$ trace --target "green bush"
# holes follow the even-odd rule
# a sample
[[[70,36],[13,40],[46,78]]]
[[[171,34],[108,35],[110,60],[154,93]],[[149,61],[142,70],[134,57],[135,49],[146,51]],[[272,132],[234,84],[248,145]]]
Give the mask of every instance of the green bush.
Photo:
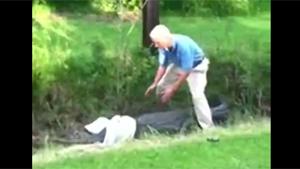
[[[33,92],[34,96],[37,91],[41,92],[45,89],[50,82],[54,80],[55,77],[50,74],[55,70],[57,65],[61,65],[66,58],[68,57],[68,53],[70,53],[68,46],[71,39],[68,35],[72,28],[68,25],[66,21],[56,16],[51,14],[51,10],[49,7],[42,5],[34,5],[32,12],[32,20],[33,24],[32,31],[33,36],[32,39],[32,48],[33,56],[32,60],[33,82],[35,89]]]
[[[64,19],[52,13],[50,8],[42,5],[35,5],[33,8],[33,54],[32,65],[33,115],[35,121],[52,126],[61,127],[66,127],[69,120],[83,121],[87,118],[94,118],[100,115],[111,115],[112,111],[120,113],[128,113],[133,114],[138,112],[144,106],[138,103],[142,96],[137,96],[136,91],[145,90],[145,86],[141,86],[140,83],[146,83],[152,80],[153,75],[145,76],[147,69],[154,65],[152,60],[147,57],[145,53],[138,48],[133,48],[126,43],[130,37],[124,36],[129,32],[116,25],[113,29],[121,29],[118,35],[122,37],[120,42],[113,42],[118,48],[118,50],[108,54],[111,50],[107,51],[108,44],[105,43],[101,36],[96,34],[98,27],[94,27],[95,31],[89,36],[87,30],[77,31],[76,22],[69,23]],[[87,25],[80,22],[80,26]],[[107,27],[111,32],[111,26]],[[145,80],[147,77],[152,79]],[[83,36],[82,32],[86,33]]]
[[[36,127],[42,126],[55,128],[59,127],[63,128],[75,122],[85,122],[96,118],[102,115],[108,117],[116,113],[124,113],[132,115],[151,110],[156,104],[155,97],[144,98],[144,91],[153,80],[157,64],[157,59],[149,56],[147,52],[141,49],[141,30],[129,23],[119,22],[108,23],[104,21],[91,22],[81,18],[69,19],[63,18],[53,13],[51,8],[41,5],[34,5],[32,18],[33,26],[32,46],[33,50],[32,67],[32,87],[33,95],[32,99],[33,113],[33,119]],[[265,25],[256,25],[256,20],[252,19],[227,19],[198,18],[192,17],[179,20],[182,24],[178,24],[179,19],[175,17],[163,18],[165,23],[174,29],[174,31],[185,30],[188,24],[197,22],[196,26],[190,26],[186,33],[192,36],[196,41],[203,42],[203,47],[211,60],[211,66],[208,77],[209,81],[207,89],[207,95],[224,95],[233,103],[237,105],[259,107],[259,104],[270,103],[270,61],[267,36],[264,32],[269,28]],[[172,102],[172,106],[181,107],[191,106],[191,100],[187,98],[189,94],[186,85],[176,95]]]
[[[270,0],[249,0],[249,8],[251,13],[254,14],[258,14],[258,13],[270,11],[270,7],[271,5]]]
[[[215,15],[220,16],[239,15],[247,15],[249,11],[249,4],[248,0],[221,0],[223,1],[217,0],[205,0],[205,2],[203,2],[203,6],[206,7],[208,7]]]
[[[229,50],[224,48],[220,48],[213,51],[209,51],[211,63],[210,70],[208,74],[209,81],[208,90],[208,95],[217,95],[226,96],[229,102],[240,108],[244,109],[261,108],[262,105],[266,105],[270,104],[270,57],[255,56],[255,53],[244,51],[242,49],[238,49]]]
[[[270,0],[175,0],[177,1],[169,0],[160,0],[160,6],[161,12],[165,14],[176,15],[176,14],[190,16],[223,16],[244,15],[255,14],[259,12],[268,11],[270,10]]]
[[[36,0],[36,2],[34,3],[46,4],[54,9],[58,12],[62,12],[81,13],[85,13],[83,14],[90,13],[102,14],[105,13],[115,13],[123,8],[125,8],[129,10],[138,10],[138,9],[140,5],[140,0],[71,0],[73,1],[65,0]]]

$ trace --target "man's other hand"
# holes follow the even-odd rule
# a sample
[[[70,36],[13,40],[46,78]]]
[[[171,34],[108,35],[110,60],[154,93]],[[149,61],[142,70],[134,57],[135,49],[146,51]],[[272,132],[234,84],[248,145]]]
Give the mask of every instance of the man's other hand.
[[[176,90],[175,89],[172,85],[168,87],[167,87],[164,91],[160,93],[161,99],[161,103],[164,104],[168,103],[172,97],[175,93]]]
[[[148,88],[145,93],[145,96],[149,96],[154,89],[156,88],[156,84],[151,84]]]

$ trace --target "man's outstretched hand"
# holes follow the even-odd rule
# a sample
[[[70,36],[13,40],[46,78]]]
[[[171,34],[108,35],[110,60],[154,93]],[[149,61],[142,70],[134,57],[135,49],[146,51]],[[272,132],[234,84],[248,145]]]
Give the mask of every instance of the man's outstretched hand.
[[[164,91],[159,94],[161,98],[161,100],[160,98],[162,104],[165,104],[169,102],[175,93],[176,92],[175,88],[171,85],[172,86],[167,87]]]
[[[149,96],[153,91],[156,87],[156,84],[151,84],[148,88],[145,93],[145,96]]]
[[[163,104],[165,104],[169,102],[174,95],[176,91],[175,87],[172,85],[169,86],[163,90],[160,94],[159,92],[160,102]],[[150,85],[147,89],[145,93],[145,96],[149,96],[157,86],[157,85],[153,83],[153,84]]]

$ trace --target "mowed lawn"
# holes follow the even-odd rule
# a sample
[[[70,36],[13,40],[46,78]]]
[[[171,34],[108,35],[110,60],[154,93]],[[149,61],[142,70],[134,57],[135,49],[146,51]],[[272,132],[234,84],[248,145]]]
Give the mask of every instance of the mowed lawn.
[[[193,133],[187,136],[179,136],[173,137],[163,136],[146,139],[123,144],[119,147],[106,150],[100,150],[89,152],[76,152],[60,153],[58,152],[52,153],[53,159],[46,162],[40,156],[38,161],[38,154],[33,160],[33,168],[40,169],[128,169],[155,169],[159,168],[178,169],[192,169],[196,168],[207,169],[266,169],[270,168],[270,121],[256,122],[250,124],[244,124],[237,127],[216,129],[215,133],[221,138],[219,142],[214,143],[206,141],[206,134],[200,133]],[[47,153],[43,155],[46,157]]]
[[[169,26],[172,32],[185,34],[192,37],[207,53],[211,53],[217,50],[224,50],[233,51],[237,50],[244,51],[247,55],[258,59],[261,58],[270,57],[270,14],[268,13],[256,16],[242,17],[211,18],[193,17],[175,17],[169,16],[160,18],[160,23]],[[90,52],[90,41],[100,40],[105,46],[107,56],[114,57],[118,51],[117,48],[123,45],[122,37],[126,35],[129,31],[128,37],[130,37],[128,41],[128,46],[131,51],[142,46],[142,24],[140,20],[130,32],[131,24],[126,22],[124,23],[116,21],[109,22],[99,21],[89,21],[83,18],[71,19],[65,19],[66,24],[65,28],[60,31],[64,32],[65,31],[70,40],[72,50],[82,54]],[[228,56],[222,56],[225,57],[236,57],[235,56]]]
[[[216,143],[206,142],[206,133],[195,132],[187,136],[177,136],[173,137],[163,136],[157,136],[124,144],[120,147],[104,150],[89,152],[76,152],[60,153],[61,150],[45,150],[33,155],[33,168],[38,169],[158,169],[266,169],[270,168],[270,120],[257,122],[245,123],[241,125],[217,129],[216,134],[220,137],[220,141]],[[258,59],[267,58],[266,61],[269,61],[270,55],[270,16],[268,14],[260,16],[247,17],[210,18],[192,17],[187,18],[175,17],[161,17],[161,23],[165,24],[170,27],[172,31],[189,35],[197,41],[207,53],[214,53],[218,50],[228,52],[218,59],[229,57],[236,59]],[[91,52],[90,42],[99,39],[105,44],[105,56],[115,57],[118,50],[115,49],[121,45],[120,34],[126,34],[130,27],[129,23],[124,24],[103,22],[93,22],[81,19],[66,19],[66,26],[69,30],[67,34],[70,40],[70,45],[68,50],[62,47],[56,50],[63,53],[69,50],[77,54],[71,57],[84,56],[88,56]],[[141,23],[138,23],[130,36],[130,40],[129,49],[133,50],[141,45]],[[66,43],[59,39],[56,41],[50,41],[52,46]],[[232,54],[237,50],[246,57],[240,58]],[[35,32],[37,35],[42,34],[42,29]]]

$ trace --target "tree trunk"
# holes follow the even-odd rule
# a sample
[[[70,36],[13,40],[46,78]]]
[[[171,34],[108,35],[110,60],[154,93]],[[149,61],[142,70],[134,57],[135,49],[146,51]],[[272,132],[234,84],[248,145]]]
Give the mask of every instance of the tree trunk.
[[[157,25],[159,24],[159,0],[147,0],[143,0],[143,4],[147,1],[146,4],[143,9],[143,47],[149,48],[152,42],[149,36],[150,31]],[[154,49],[153,45],[151,48],[151,51],[155,50]]]

